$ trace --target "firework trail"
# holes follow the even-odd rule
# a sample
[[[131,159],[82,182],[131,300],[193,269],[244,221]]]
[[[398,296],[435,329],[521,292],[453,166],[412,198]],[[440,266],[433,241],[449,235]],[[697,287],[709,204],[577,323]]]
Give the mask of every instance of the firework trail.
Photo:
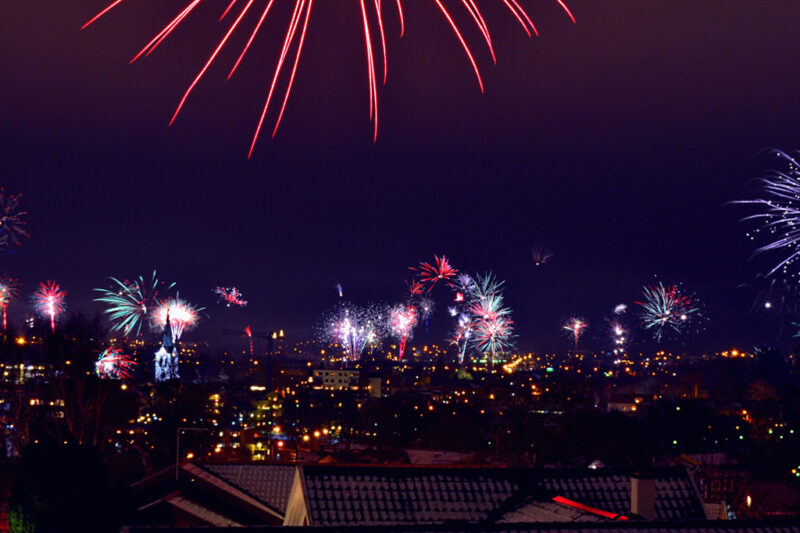
[[[699,315],[700,310],[692,298],[681,293],[677,285],[665,286],[661,282],[656,286],[643,287],[643,300],[635,303],[641,306],[641,319],[644,328],[651,331],[658,343],[666,331],[671,331],[678,334],[684,330],[691,319]]]
[[[247,305],[247,301],[243,299],[242,293],[235,287],[229,287],[217,286],[212,291],[219,297],[219,301],[225,302],[227,307],[231,307],[233,305],[239,307],[243,307]]]
[[[6,195],[4,188],[0,187],[0,249],[7,249],[12,243],[16,246],[20,246],[22,237],[30,238],[25,228],[26,222],[22,219],[27,215],[27,211],[19,211],[19,200],[22,195]]]
[[[173,340],[175,342],[179,341],[183,333],[194,328],[200,320],[200,312],[205,308],[197,308],[178,296],[157,302],[157,306],[150,314],[151,329],[162,331],[169,319],[172,332]]]
[[[573,317],[567,321],[567,323],[562,326],[562,329],[567,331],[574,340],[574,351],[577,352],[579,340],[581,336],[585,330],[589,325],[581,318]]]
[[[120,331],[126,336],[133,332],[136,336],[140,335],[142,326],[148,314],[157,304],[160,287],[167,291],[175,287],[175,282],[167,285],[157,279],[157,274],[154,270],[149,281],[145,282],[142,276],[132,281],[122,280],[113,277],[109,278],[112,282],[112,289],[97,288],[93,289],[101,295],[93,301],[105,303],[107,307],[105,311],[112,323],[111,331]]]
[[[375,346],[379,344],[383,333],[383,326],[385,321],[382,309],[378,306],[373,305],[361,307],[350,304],[342,304],[326,319],[323,328],[322,335],[325,339],[340,343],[343,347],[346,360],[351,363],[356,363],[360,358],[362,353],[367,346]]]
[[[95,363],[95,371],[99,378],[106,379],[123,379],[129,381],[132,377],[131,373],[134,369],[137,363],[119,349],[115,348],[107,348],[99,355],[98,359]]]
[[[532,258],[535,266],[542,266],[547,263],[552,258],[554,254],[547,249],[541,246],[537,246],[532,249]]]
[[[413,332],[413,328],[417,322],[417,311],[412,305],[399,305],[389,311],[388,324],[389,329],[394,336],[399,339],[399,359],[402,361],[407,341]]]
[[[781,151],[775,150],[770,153],[777,158],[783,168],[770,170],[765,177],[758,180],[761,185],[761,198],[738,201],[732,203],[755,206],[758,212],[744,218],[743,221],[752,221],[758,224],[756,228],[746,234],[751,240],[766,242],[754,250],[754,255],[765,253],[780,254],[778,261],[766,275],[768,277],[780,271],[785,277],[794,277],[798,274],[793,267],[800,253],[800,164],[795,157]]]
[[[418,267],[410,267],[411,270],[416,271],[420,282],[428,287],[427,291],[430,292],[439,280],[443,280],[449,284],[451,284],[450,280],[455,277],[458,271],[452,267],[445,256],[435,256],[434,264],[421,262]]]
[[[294,0],[292,15],[287,25],[280,55],[274,70],[264,106],[251,142],[249,156],[253,153],[254,148],[267,116],[274,102],[280,101],[272,133],[274,138],[284,114],[303,50],[313,6],[315,0]],[[391,10],[393,2],[378,0],[359,0],[348,5],[360,7],[358,15],[363,36],[366,56],[369,109],[369,117],[373,124],[373,141],[377,140],[378,126],[378,94],[379,78],[385,85],[388,74],[388,58],[384,19],[384,7]],[[172,117],[170,124],[174,122],[191,93],[214,62],[231,37],[239,27],[252,7],[257,15],[259,8],[261,14],[239,56],[229,73],[228,79],[234,74],[262,27],[274,4],[275,0],[243,0],[232,22],[204,65],[184,93]],[[477,79],[479,88],[483,93],[483,82],[475,56],[455,18],[442,0],[432,0],[447,23],[464,51]],[[130,61],[132,62],[151,53],[201,4],[203,0],[192,0]],[[492,57],[496,61],[492,39],[488,25],[475,0],[462,0],[463,8],[475,24]],[[539,34],[529,14],[520,4],[518,0],[503,0],[503,4],[529,36]],[[85,24],[82,29],[87,27],[119,5],[124,0],[114,0]],[[402,0],[396,0],[401,37],[404,32],[405,21]],[[555,0],[564,10],[574,23],[574,17],[563,0]],[[224,18],[237,2],[233,0],[228,6],[220,20]],[[278,87],[282,78],[284,88],[281,96]]]
[[[55,329],[55,322],[58,316],[64,313],[66,308],[65,297],[67,293],[61,289],[59,285],[53,281],[42,282],[34,293],[32,299],[35,311],[41,316],[49,318],[52,332],[54,333]]]
[[[3,331],[7,330],[7,309],[10,304],[18,298],[20,285],[19,281],[13,278],[6,276],[2,276],[0,279],[0,308],[2,308]]]
[[[335,287],[336,287],[339,298],[343,298],[343,288],[341,284],[337,283]]]
[[[249,345],[250,353],[251,357],[254,356],[254,352],[253,333],[251,328],[249,325],[245,327],[244,332],[247,337],[248,337],[249,341]]]

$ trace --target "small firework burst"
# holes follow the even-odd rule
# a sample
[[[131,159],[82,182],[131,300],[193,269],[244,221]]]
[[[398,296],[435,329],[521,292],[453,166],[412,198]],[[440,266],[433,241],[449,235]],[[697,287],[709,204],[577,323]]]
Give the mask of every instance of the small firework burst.
[[[6,276],[0,276],[0,307],[2,310],[3,330],[7,330],[7,307],[18,298],[20,285],[19,281],[14,278]]]
[[[577,352],[580,338],[584,332],[588,328],[588,324],[583,318],[573,317],[568,320],[562,327],[563,330],[567,331],[574,341],[574,350]]]
[[[665,333],[670,332],[677,334],[684,332],[692,321],[698,319],[700,315],[700,309],[693,297],[682,293],[678,285],[666,286],[659,281],[658,285],[643,287],[643,300],[635,303],[641,306],[641,319],[644,328],[652,333],[656,341],[660,342]]]
[[[25,229],[26,223],[24,219],[28,212],[19,210],[19,201],[22,195],[7,195],[2,187],[0,187],[0,249],[6,249],[11,245],[20,246],[22,237],[28,238],[29,235]]]
[[[163,330],[169,322],[172,333],[173,339],[176,343],[181,338],[183,333],[196,327],[200,319],[200,312],[205,308],[198,308],[194,306],[178,296],[157,302],[156,308],[151,312],[150,317],[151,328],[155,330]]]
[[[213,291],[219,298],[219,300],[225,303],[227,307],[235,306],[238,307],[244,307],[247,305],[247,301],[243,297],[241,291],[235,287],[228,287],[218,286],[213,289]]]
[[[67,293],[61,289],[59,285],[53,281],[42,282],[32,296],[33,305],[36,313],[49,319],[51,327],[51,331],[55,333],[55,323],[58,317],[62,315],[66,309],[65,297]]]
[[[536,246],[531,249],[532,254],[532,258],[535,266],[539,267],[544,265],[548,263],[554,254],[549,250],[541,246]]]
[[[98,359],[95,363],[95,369],[96,373],[100,378],[107,379],[118,379],[131,380],[133,370],[137,363],[118,348],[107,348],[99,355]]]
[[[399,341],[399,345],[398,349],[399,359],[403,359],[406,343],[413,333],[413,329],[417,322],[417,311],[412,305],[398,305],[390,310],[388,316],[388,327],[391,332]]]

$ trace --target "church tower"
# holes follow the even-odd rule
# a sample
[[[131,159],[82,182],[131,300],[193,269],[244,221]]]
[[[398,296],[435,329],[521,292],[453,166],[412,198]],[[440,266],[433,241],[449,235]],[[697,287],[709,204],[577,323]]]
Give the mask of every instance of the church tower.
[[[155,354],[155,381],[160,382],[171,380],[179,378],[179,361],[178,350],[173,338],[172,328],[170,324],[169,313],[167,313],[166,321],[162,336],[162,344],[159,350]]]

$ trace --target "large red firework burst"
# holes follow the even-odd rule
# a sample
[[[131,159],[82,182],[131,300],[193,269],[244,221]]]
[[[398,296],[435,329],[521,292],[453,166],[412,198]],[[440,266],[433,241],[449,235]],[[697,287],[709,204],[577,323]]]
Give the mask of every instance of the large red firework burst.
[[[283,40],[280,54],[273,72],[266,100],[250,145],[248,158],[252,153],[272,103],[277,97],[281,101],[272,133],[274,137],[282,119],[293,85],[306,37],[314,0],[286,0],[295,4]],[[399,20],[401,37],[404,32],[405,24],[403,0],[353,0],[352,4],[357,4],[363,30],[367,67],[367,77],[369,89],[369,116],[373,124],[373,140],[377,140],[378,126],[378,81],[379,77],[386,83],[388,72],[387,50],[384,17],[387,5],[396,10]],[[252,29],[247,41],[229,73],[228,78],[232,76],[249,50],[274,5],[276,0],[229,0],[221,16],[220,22],[232,13],[236,14],[228,29],[183,95],[171,119],[172,124],[186,102],[190,94],[237,30],[252,8],[260,9],[258,20]],[[474,54],[453,14],[452,6],[457,5],[464,9],[476,26],[490,52],[492,60],[496,62],[495,52],[489,27],[476,0],[429,0],[438,8],[462,47],[474,71],[480,90],[484,90],[482,77]],[[152,53],[204,0],[190,0],[166,26],[151,39],[130,62]],[[538,31],[526,9],[519,3],[523,0],[493,0],[504,6],[519,23],[528,36],[538,35]],[[125,0],[114,0],[87,22],[82,29],[87,27],[116,7]],[[575,18],[563,0],[554,0],[574,22]],[[287,72],[282,96],[278,96],[277,89],[281,76]]]

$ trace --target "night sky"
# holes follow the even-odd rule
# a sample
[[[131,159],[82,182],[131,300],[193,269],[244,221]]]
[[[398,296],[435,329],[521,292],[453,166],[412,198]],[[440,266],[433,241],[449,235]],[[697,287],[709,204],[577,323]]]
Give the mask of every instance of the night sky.
[[[218,338],[224,327],[285,328],[296,338],[309,335],[322,312],[336,302],[335,283],[355,302],[400,300],[411,265],[445,253],[458,268],[471,272],[491,270],[507,281],[507,301],[513,309],[521,348],[565,349],[560,323],[575,314],[591,323],[585,346],[603,348],[604,318],[619,302],[633,303],[644,283],[681,281],[705,300],[709,321],[705,332],[686,339],[687,350],[744,347],[775,339],[777,318],[751,312],[754,276],[771,264],[768,258],[751,259],[739,209],[724,203],[752,195],[752,181],[770,162],[756,154],[765,147],[800,148],[800,11],[783,0],[570,0],[576,25],[550,0],[527,1],[542,36],[530,40],[499,2],[483,1],[499,59],[495,67],[469,20],[461,19],[482,67],[486,89],[482,96],[463,52],[433,3],[407,0],[406,36],[400,40],[396,13],[388,10],[389,81],[380,93],[380,133],[374,146],[368,118],[366,68],[357,2],[320,0],[315,7],[295,87],[277,138],[269,139],[270,123],[251,160],[246,155],[288,18],[288,10],[276,11],[235,77],[224,80],[250,31],[241,32],[194,92],[173,127],[167,124],[182,94],[228,25],[215,22],[227,1],[209,0],[151,56],[130,66],[127,61],[185,4],[185,0],[130,0],[85,31],[78,30],[107,0],[24,0],[0,5],[0,180],[9,192],[22,193],[31,236],[16,253],[0,257],[3,269],[22,280],[27,295],[40,280],[57,279],[68,292],[70,309],[93,315],[103,309],[91,300],[93,287],[105,286],[107,276],[131,277],[157,269],[163,279],[177,282],[182,296],[207,308],[210,316],[191,338]],[[239,286],[251,304],[244,310],[229,310],[216,303],[210,289],[219,283]],[[550,264],[536,269],[529,250],[538,243],[556,252]],[[442,290],[435,322],[449,328]],[[21,302],[11,308],[12,321],[29,311]]]

